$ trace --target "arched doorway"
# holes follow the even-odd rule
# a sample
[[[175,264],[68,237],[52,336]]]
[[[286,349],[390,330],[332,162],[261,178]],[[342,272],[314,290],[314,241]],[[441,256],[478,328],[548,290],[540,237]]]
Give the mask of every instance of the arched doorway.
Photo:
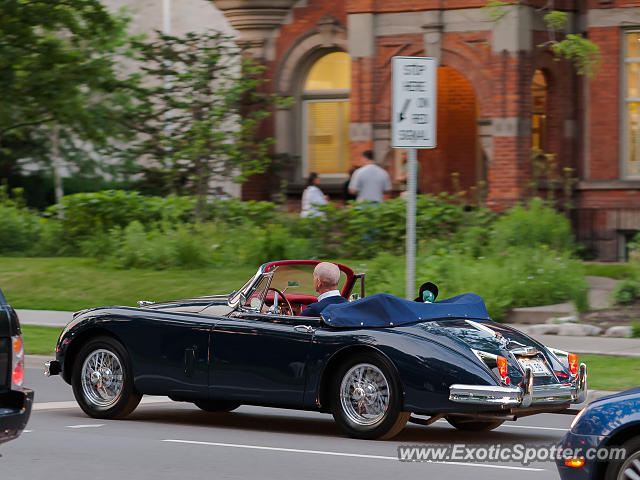
[[[310,68],[303,84],[302,99],[302,117],[303,177],[314,171],[325,178],[344,177],[349,168],[349,133],[350,111],[349,95],[351,83],[351,59],[347,53],[334,51],[319,58]]]
[[[457,188],[469,192],[471,187],[478,186],[481,181],[486,181],[486,164],[482,159],[478,143],[477,126],[477,106],[476,97],[471,83],[461,74],[451,67],[440,66],[437,75],[437,148],[430,150],[419,150],[418,157],[420,166],[419,175],[419,187],[422,193],[431,193],[435,194],[445,191],[453,193]],[[457,173],[457,180],[453,179],[453,173]]]

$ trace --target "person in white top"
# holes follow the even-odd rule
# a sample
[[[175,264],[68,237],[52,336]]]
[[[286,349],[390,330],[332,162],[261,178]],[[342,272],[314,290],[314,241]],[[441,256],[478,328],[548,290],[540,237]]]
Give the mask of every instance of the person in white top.
[[[373,159],[373,153],[370,149],[362,153],[365,160],[364,165],[354,172],[348,187],[349,193],[357,195],[356,202],[372,202],[379,203],[384,201],[384,192],[390,191],[392,187],[389,175],[384,169],[377,165]]]
[[[327,204],[328,198],[321,190],[318,186],[320,182],[320,179],[317,173],[313,172],[309,176],[307,186],[303,192],[302,197],[302,203],[300,217],[305,218],[311,217],[324,216],[324,213],[319,210],[320,206]]]

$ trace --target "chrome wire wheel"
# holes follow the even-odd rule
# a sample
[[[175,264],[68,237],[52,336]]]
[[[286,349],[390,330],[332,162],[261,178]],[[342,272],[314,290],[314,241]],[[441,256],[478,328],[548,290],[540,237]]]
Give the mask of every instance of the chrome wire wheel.
[[[618,475],[618,480],[637,480],[640,476],[640,451],[637,451],[630,456],[630,457],[626,459],[621,468]]]
[[[367,363],[360,363],[349,369],[343,377],[340,386],[340,401],[342,409],[350,421],[361,426],[371,426],[380,423],[384,418],[389,407],[390,395],[389,383],[381,370],[374,365]]]
[[[120,360],[116,354],[109,350],[105,349],[97,349],[89,354],[84,361],[81,370],[81,385],[83,394],[87,402],[100,409],[107,409],[116,404],[122,395],[124,384],[124,371]]]

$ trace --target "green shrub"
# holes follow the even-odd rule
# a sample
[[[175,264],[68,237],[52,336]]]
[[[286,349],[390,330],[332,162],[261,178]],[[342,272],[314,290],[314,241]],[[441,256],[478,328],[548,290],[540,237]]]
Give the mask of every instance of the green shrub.
[[[546,246],[553,250],[563,251],[564,250],[573,251],[575,247],[569,220],[564,216],[548,206],[539,198],[533,198],[526,207],[519,205],[514,207],[496,221],[492,230],[491,248],[496,252],[507,251],[512,247],[535,247]]]
[[[0,204],[0,254],[23,255],[29,255],[33,248],[37,244],[41,228],[42,228],[41,220],[38,215],[24,208],[19,208],[10,205]]]
[[[640,338],[640,323],[636,322],[632,323],[632,328],[631,337],[634,338]]]
[[[615,304],[621,305],[625,304],[629,304],[633,302],[640,297],[640,285],[639,281],[627,279],[620,282],[616,285],[611,295],[613,300]]]

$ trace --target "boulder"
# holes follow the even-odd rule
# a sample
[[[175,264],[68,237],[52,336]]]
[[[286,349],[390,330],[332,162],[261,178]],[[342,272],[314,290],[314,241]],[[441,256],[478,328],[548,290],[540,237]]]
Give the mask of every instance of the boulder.
[[[617,337],[626,338],[631,337],[632,331],[632,326],[612,326],[606,330],[605,335],[611,337]]]
[[[591,336],[600,335],[603,330],[599,327],[587,324],[580,324],[566,323],[568,324],[559,325],[557,334],[565,336]]]
[[[553,335],[558,334],[559,329],[561,325],[553,324],[540,324],[536,325],[532,325],[527,327],[527,333],[530,335]]]

